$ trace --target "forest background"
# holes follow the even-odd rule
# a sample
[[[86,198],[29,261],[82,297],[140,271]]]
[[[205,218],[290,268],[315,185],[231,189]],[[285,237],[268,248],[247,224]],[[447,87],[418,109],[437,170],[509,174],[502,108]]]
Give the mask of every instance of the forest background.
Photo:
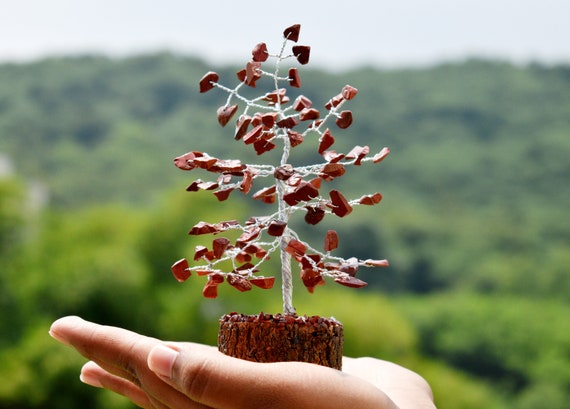
[[[361,91],[350,105],[356,120],[350,129],[335,133],[338,151],[357,145],[389,146],[393,153],[379,166],[365,167],[342,178],[343,190],[350,197],[379,190],[385,199],[376,207],[357,210],[334,225],[340,237],[342,255],[391,259],[390,269],[361,273],[370,286],[359,291],[328,284],[310,295],[299,285],[293,298],[300,314],[333,315],[345,324],[347,356],[368,355],[395,361],[420,372],[432,385],[439,408],[566,408],[570,398],[570,219],[570,66],[514,65],[504,61],[475,59],[415,69],[355,69],[338,73],[304,68],[302,93],[320,107],[348,82]],[[232,310],[248,313],[281,311],[279,288],[242,294],[224,287],[218,300],[205,300],[200,296],[202,281],[195,277],[182,286],[173,279],[168,267],[181,257],[191,256],[197,241],[186,234],[197,221],[245,219],[262,206],[236,194],[221,204],[210,193],[188,193],[183,190],[195,177],[174,168],[171,158],[191,150],[205,151],[216,157],[258,161],[216,123],[215,112],[223,98],[213,92],[199,96],[197,84],[201,76],[212,67],[197,59],[168,53],[115,59],[93,56],[44,59],[33,63],[0,64],[0,404],[7,408],[76,408],[131,407],[124,399],[79,383],[78,372],[83,359],[49,338],[47,331],[53,319],[69,314],[167,339],[216,343],[217,317]],[[320,242],[324,227],[305,228],[301,234]],[[215,67],[222,78],[234,78],[239,67]],[[298,152],[300,160],[312,160],[309,148]]]

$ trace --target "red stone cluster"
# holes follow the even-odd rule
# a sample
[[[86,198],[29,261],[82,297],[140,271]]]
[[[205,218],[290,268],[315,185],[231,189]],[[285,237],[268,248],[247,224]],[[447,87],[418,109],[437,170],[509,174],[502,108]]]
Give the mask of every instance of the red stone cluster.
[[[259,43],[252,49],[252,58],[237,74],[238,84],[233,90],[221,85],[217,73],[209,72],[200,80],[199,87],[201,94],[217,88],[229,94],[226,104],[217,109],[217,118],[220,126],[226,126],[239,110],[240,101],[245,102],[242,113],[235,122],[234,139],[252,147],[259,156],[282,144],[285,159],[290,150],[302,144],[306,138],[315,133],[318,137],[318,152],[324,163],[295,167],[285,162],[275,165],[247,165],[238,160],[224,160],[213,157],[204,152],[191,151],[174,159],[175,166],[183,170],[201,169],[217,175],[214,181],[195,180],[185,189],[190,192],[209,190],[221,201],[227,200],[234,190],[249,194],[257,178],[272,177],[275,182],[252,193],[251,197],[264,203],[288,206],[287,215],[297,211],[305,211],[305,223],[316,225],[328,214],[344,217],[351,213],[355,205],[375,205],[381,201],[382,195],[378,192],[350,201],[339,190],[329,190],[327,199],[321,194],[322,182],[328,182],[345,174],[347,165],[359,166],[364,162],[379,163],[390,153],[387,147],[371,157],[369,146],[356,146],[347,153],[339,153],[331,149],[335,142],[332,132],[325,124],[332,118],[339,129],[346,129],[353,123],[352,111],[341,109],[344,103],[356,97],[358,90],[348,84],[326,103],[323,112],[314,107],[312,101],[304,95],[299,95],[291,101],[287,93],[290,88],[301,88],[301,79],[296,67],[289,68],[285,77],[278,76],[280,63],[288,58],[294,58],[301,64],[308,64],[311,47],[297,44],[301,25],[294,25],[283,30],[284,44],[280,55],[270,55],[266,43]],[[274,277],[257,276],[260,264],[267,260],[271,253],[279,249],[279,240],[285,240],[284,250],[299,263],[303,284],[312,292],[315,287],[324,283],[323,277],[332,277],[336,283],[351,287],[365,287],[365,282],[355,277],[359,266],[387,267],[387,260],[364,260],[335,258],[329,253],[338,247],[338,235],[332,230],[326,234],[323,252],[312,249],[308,244],[299,240],[289,226],[281,211],[270,216],[252,217],[242,226],[236,221],[228,221],[212,224],[201,221],[191,228],[189,235],[219,234],[236,228],[242,232],[234,242],[224,237],[214,239],[210,248],[197,245],[193,260],[205,264],[191,267],[186,259],[181,259],[171,267],[178,281],[185,281],[193,271],[208,278],[202,295],[212,298],[217,296],[217,286],[225,281],[240,291],[248,291],[254,286],[266,289],[273,287]],[[242,86],[256,88],[258,82],[265,76],[269,77],[277,84],[286,84],[251,100],[242,97],[239,91]],[[274,72],[265,72],[263,64],[271,57],[278,59]],[[232,271],[222,271],[216,266],[224,261],[232,263]],[[288,42],[293,42],[290,55],[285,55],[283,50]],[[272,242],[262,242],[261,237],[272,237]],[[231,99],[237,99],[238,103],[232,104]]]

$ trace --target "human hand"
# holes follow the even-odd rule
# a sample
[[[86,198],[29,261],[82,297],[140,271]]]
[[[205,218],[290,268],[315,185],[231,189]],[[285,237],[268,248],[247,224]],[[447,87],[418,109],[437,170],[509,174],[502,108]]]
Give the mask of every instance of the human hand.
[[[90,361],[82,367],[80,379],[89,385],[105,388],[124,396],[142,408],[221,408],[297,408],[328,409],[354,407],[359,408],[390,409],[435,408],[429,386],[419,375],[392,363],[371,358],[343,358],[343,372],[317,365],[297,362],[288,362],[261,364],[225,356],[215,348],[199,344],[165,342],[119,328],[99,325],[85,321],[77,317],[63,317],[52,324],[50,335],[59,341],[74,348]]]

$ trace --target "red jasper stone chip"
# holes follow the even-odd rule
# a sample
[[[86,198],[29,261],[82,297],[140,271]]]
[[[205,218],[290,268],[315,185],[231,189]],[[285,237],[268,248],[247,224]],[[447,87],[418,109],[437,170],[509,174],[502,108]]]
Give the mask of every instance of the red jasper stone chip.
[[[292,51],[294,55],[297,59],[300,64],[304,65],[308,63],[309,62],[310,54],[310,46],[298,45],[292,47]]]
[[[223,106],[218,108],[217,113],[217,117],[219,124],[223,127],[228,123],[238,109],[238,105],[237,104],[235,105],[229,105]]]
[[[324,152],[334,144],[335,140],[331,133],[329,129],[326,129],[319,139],[319,142],[318,153],[322,155]]]
[[[202,221],[193,226],[192,228],[189,232],[189,235],[198,235],[214,233],[218,233],[220,230],[215,226],[209,223],[207,223]]]
[[[194,257],[194,261],[198,261],[200,259],[204,256],[205,256],[208,251],[208,249],[204,246],[196,246],[195,248]]]
[[[245,75],[243,80],[248,86],[252,87],[256,87],[256,82],[261,76],[260,70],[261,62],[251,61],[246,64]]]
[[[382,195],[378,192],[375,193],[371,195],[366,195],[362,196],[359,200],[359,204],[366,205],[374,205],[379,203],[382,199]]]
[[[369,147],[367,146],[362,147],[362,146],[357,145],[346,155],[346,159],[355,159],[354,165],[358,165],[357,166],[361,165],[361,161],[369,152]]]
[[[223,255],[226,249],[229,247],[230,243],[229,239],[222,237],[213,240],[213,254],[215,258],[216,259],[220,259]]]
[[[218,160],[215,164],[215,170],[219,172],[239,172],[246,169],[247,165],[243,164],[240,160],[236,159],[232,159],[230,160]]]
[[[288,102],[289,102],[289,97],[286,96],[286,91],[285,87],[280,89],[266,94],[263,98],[263,100],[268,101],[270,105],[274,105],[278,103],[284,104]]]
[[[320,206],[307,206],[305,207],[307,211],[307,212],[304,218],[304,219],[307,224],[314,225],[318,224],[324,217],[325,215],[325,210]]]
[[[301,111],[304,109],[313,107],[312,106],[312,101],[308,98],[303,95],[299,95],[295,100],[293,104],[293,108],[297,111]]]
[[[263,138],[259,138],[261,139],[256,140],[253,145],[255,150],[258,155],[260,155],[271,150],[275,148],[276,146],[274,143]]]
[[[283,221],[275,220],[269,224],[267,231],[267,233],[271,236],[277,237],[282,236],[285,230],[287,223]]]
[[[308,201],[318,196],[318,190],[311,184],[307,182],[301,182],[292,192],[285,194],[283,198],[285,202],[291,206],[295,205],[302,201]]]
[[[204,156],[197,157],[193,160],[193,164],[197,167],[202,168],[200,169],[210,170],[218,161],[218,159],[216,158],[204,155]]]
[[[346,155],[342,153],[337,153],[336,151],[332,150],[330,151],[325,151],[322,153],[323,157],[327,162],[332,163],[336,163],[343,159]]]
[[[357,89],[349,85],[345,85],[342,90],[341,93],[342,97],[347,100],[351,100],[352,99],[357,95],[358,91]]]
[[[243,136],[243,140],[245,144],[252,144],[260,137],[263,132],[263,125],[259,124],[261,125],[258,125],[248,132]]]
[[[286,252],[296,258],[302,259],[302,258],[305,254],[307,249],[306,245],[299,241],[295,239],[291,239],[288,243],[285,249]]]
[[[314,288],[318,285],[324,284],[324,281],[319,271],[309,268],[301,270],[301,278],[303,283],[310,293],[314,293]]]
[[[254,200],[261,199],[262,201],[266,198],[269,197],[273,197],[274,199],[276,192],[276,186],[275,185],[261,189],[253,194],[253,196],[252,196]]]
[[[236,124],[236,128],[235,132],[234,137],[237,140],[241,139],[247,132],[248,127],[251,122],[251,117],[247,115],[241,115]]]
[[[339,191],[335,190],[330,190],[330,196],[332,204],[332,212],[339,217],[344,217],[352,212],[352,208],[346,199]]]
[[[345,98],[341,95],[343,94],[339,94],[329,100],[325,105],[325,107],[328,111],[329,110],[338,106],[344,99]]]
[[[249,279],[250,283],[260,288],[265,289],[270,289],[274,286],[275,278],[276,277],[255,277]]]
[[[285,118],[280,120],[276,123],[278,127],[282,128],[286,128],[290,129],[296,126],[299,122],[296,118],[292,117],[287,117]]]
[[[301,86],[301,81],[297,68],[290,68],[288,73],[289,83],[291,87],[300,88]]]
[[[201,78],[199,85],[200,93],[203,93],[208,91],[215,87],[214,86],[213,84],[218,82],[219,78],[219,75],[215,72],[211,71],[207,73]]]
[[[279,180],[283,180],[283,181],[287,180],[295,173],[293,168],[290,164],[285,164],[285,165],[277,167],[274,172],[274,177]]]
[[[244,194],[248,194],[253,184],[253,180],[254,176],[253,176],[252,172],[246,170],[243,174],[243,178],[241,183],[240,185],[240,189]]]
[[[220,273],[212,273],[208,275],[208,281],[203,289],[202,293],[205,298],[216,298],[218,294],[217,291],[217,286],[224,281],[224,276]]]
[[[217,286],[218,285],[210,285],[206,284],[203,289],[202,293],[203,297],[212,299],[217,298],[218,293]]]
[[[337,163],[328,163],[324,165],[319,174],[319,178],[320,177],[327,181],[331,181],[335,178],[342,176],[346,170],[343,164]]]
[[[189,270],[189,266],[188,261],[184,258],[183,258],[174,263],[171,267],[171,270],[173,274],[177,281],[182,282],[186,281],[191,275],[191,271]]]
[[[299,117],[301,121],[312,120],[318,119],[320,115],[319,111],[317,109],[313,108],[304,108],[300,113]]]
[[[191,170],[195,168],[194,159],[203,156],[203,152],[193,151],[177,157],[174,160],[175,166],[183,170]]]
[[[259,43],[253,48],[252,53],[253,61],[259,62],[263,62],[267,60],[269,55],[267,49],[267,47],[265,43]]]
[[[257,238],[261,232],[261,229],[257,226],[253,226],[244,231],[239,237],[236,241],[236,244],[241,247],[245,245],[246,243],[251,241]]]
[[[382,161],[385,157],[387,157],[390,152],[390,150],[388,147],[384,147],[382,150],[373,157],[373,161],[374,163],[378,163]]]
[[[357,278],[350,276],[340,276],[334,278],[334,281],[342,285],[353,288],[361,288],[367,286],[367,283]]]
[[[339,117],[337,117],[336,121],[335,121],[338,127],[342,129],[346,129],[347,128],[352,124],[353,120],[352,112],[350,111],[342,111]]]
[[[290,130],[289,131],[288,129],[287,134],[292,148],[299,145],[304,142],[304,138],[302,134],[298,132]]]
[[[229,284],[238,290],[242,292],[248,291],[252,289],[252,284],[245,278],[240,275],[236,274],[228,274],[226,279]]]
[[[336,231],[334,230],[328,230],[326,234],[324,244],[324,250],[327,252],[331,251],[337,248],[338,248],[338,235]]]
[[[275,123],[278,116],[278,114],[276,113],[266,113],[261,116],[261,122],[267,130],[273,127]]]
[[[298,41],[301,25],[299,24],[295,24],[291,26],[286,28],[283,33],[284,38],[291,41],[296,42]]]
[[[239,81],[241,82],[245,82],[246,78],[246,69],[244,68],[236,73],[236,75]]]
[[[389,267],[389,261],[385,259],[381,260],[376,260],[368,259],[364,261],[364,263],[366,266],[377,267]]]

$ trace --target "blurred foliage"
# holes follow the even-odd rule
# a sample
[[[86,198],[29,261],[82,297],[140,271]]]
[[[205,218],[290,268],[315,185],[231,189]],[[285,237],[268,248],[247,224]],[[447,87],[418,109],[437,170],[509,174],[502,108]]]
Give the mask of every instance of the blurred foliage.
[[[487,379],[513,397],[514,407],[535,407],[564,408],[570,400],[570,334],[568,322],[570,307],[567,303],[550,300],[529,300],[519,297],[505,296],[499,297],[457,293],[409,299],[399,301],[417,328],[421,340],[420,350],[428,356],[442,359],[452,365],[476,376]]]
[[[25,193],[23,185],[18,181],[14,179],[0,179],[0,260],[4,262],[21,243],[25,229],[23,228],[25,223],[25,213],[23,208]]]
[[[340,152],[365,143],[374,151],[390,145],[392,153],[380,166],[351,168],[342,179],[343,192],[352,197],[379,190],[385,197],[377,207],[358,207],[346,220],[328,217],[316,227],[298,223],[299,234],[318,245],[328,227],[338,230],[342,255],[391,259],[390,269],[360,271],[359,276],[371,284],[365,291],[340,288],[331,282],[310,295],[298,284],[293,298],[300,314],[334,316],[345,324],[347,355],[392,359],[421,373],[432,385],[439,408],[563,408],[569,400],[570,378],[569,300],[570,228],[566,212],[570,201],[570,67],[533,65],[522,67],[496,61],[473,60],[418,70],[381,71],[365,68],[339,74],[302,69],[303,93],[320,107],[347,82],[361,90],[351,104],[356,120],[349,130],[332,129]],[[193,277],[182,285],[173,280],[168,266],[181,257],[191,256],[195,244],[209,244],[185,234],[196,221],[241,220],[267,210],[237,193],[221,204],[211,194],[183,192],[193,178],[171,166],[173,157],[190,150],[206,151],[216,157],[259,161],[216,124],[215,109],[223,100],[214,92],[199,96],[197,82],[208,69],[200,59],[161,54],[117,60],[91,56],[47,59],[30,64],[0,64],[0,152],[16,163],[16,175],[0,175],[0,380],[0,406],[14,408],[66,408],[131,407],[121,398],[82,385],[77,379],[82,358],[47,337],[48,325],[59,316],[70,314],[162,338],[216,343],[217,317],[232,310],[248,313],[281,311],[280,288],[239,293],[226,285],[216,300],[204,300],[200,295],[203,277]],[[294,151],[295,161],[313,160],[317,141],[309,139]],[[223,81],[233,84],[236,68],[216,67]],[[272,275],[278,271],[277,260],[271,260],[263,274]]]

